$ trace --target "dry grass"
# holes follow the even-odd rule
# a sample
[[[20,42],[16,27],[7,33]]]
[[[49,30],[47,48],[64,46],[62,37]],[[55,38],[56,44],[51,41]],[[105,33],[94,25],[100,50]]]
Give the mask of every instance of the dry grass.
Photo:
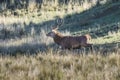
[[[0,59],[0,80],[119,80],[120,78],[120,54],[110,53],[106,56],[100,55],[102,54],[97,54],[91,53],[87,55],[85,54],[78,54],[74,52],[68,51],[55,51],[51,49],[50,49],[46,52],[40,52],[36,55],[23,55],[25,56],[17,55],[16,57],[12,56],[1,56]]]

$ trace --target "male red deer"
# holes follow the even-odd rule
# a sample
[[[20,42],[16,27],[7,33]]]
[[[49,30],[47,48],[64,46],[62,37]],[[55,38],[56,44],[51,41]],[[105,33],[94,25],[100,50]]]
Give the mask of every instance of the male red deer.
[[[58,27],[56,27],[52,29],[52,31],[45,35],[51,37],[52,37],[55,43],[61,46],[63,50],[64,49],[78,49],[82,47],[90,47],[92,51],[92,44],[89,44],[88,41],[89,40],[91,39],[91,36],[88,34],[81,36],[65,36],[61,34],[61,33],[57,31]]]

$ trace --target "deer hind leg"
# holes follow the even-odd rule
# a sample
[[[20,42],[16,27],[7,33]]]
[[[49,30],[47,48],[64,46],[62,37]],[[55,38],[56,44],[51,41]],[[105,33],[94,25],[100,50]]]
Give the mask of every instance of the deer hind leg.
[[[85,42],[84,47],[89,47],[92,52],[93,50],[93,44],[86,43]]]

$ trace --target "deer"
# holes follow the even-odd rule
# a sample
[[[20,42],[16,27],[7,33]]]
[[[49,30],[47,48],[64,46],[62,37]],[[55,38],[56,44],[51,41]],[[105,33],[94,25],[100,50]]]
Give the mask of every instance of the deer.
[[[65,36],[61,33],[58,31],[58,25],[57,27],[53,27],[51,32],[47,33],[46,36],[53,38],[54,42],[59,45],[60,45],[62,49],[79,49],[83,47],[90,47],[91,51],[92,49],[92,44],[88,43],[88,42],[91,38],[92,37],[88,34],[80,36]]]

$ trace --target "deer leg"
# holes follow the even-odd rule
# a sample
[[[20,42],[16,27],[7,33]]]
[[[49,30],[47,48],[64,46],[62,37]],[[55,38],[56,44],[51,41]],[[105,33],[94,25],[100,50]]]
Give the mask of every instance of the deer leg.
[[[93,51],[93,45],[92,47],[93,44],[86,43],[86,47],[90,47],[90,50]]]

